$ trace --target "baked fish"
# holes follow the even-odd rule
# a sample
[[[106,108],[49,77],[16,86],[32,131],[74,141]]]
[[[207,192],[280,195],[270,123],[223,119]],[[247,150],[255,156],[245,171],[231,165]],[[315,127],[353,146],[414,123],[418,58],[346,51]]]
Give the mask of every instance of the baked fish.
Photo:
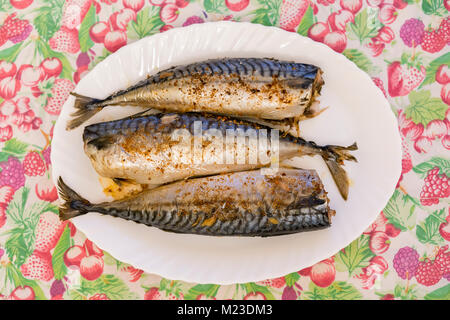
[[[278,136],[278,130],[243,120],[203,113],[160,113],[151,115],[136,115],[118,120],[93,124],[85,127],[83,133],[84,149],[98,175],[119,181],[123,179],[153,187],[187,178],[247,170],[269,166],[293,157],[306,155],[310,156],[319,155],[323,158],[329,168],[343,198],[347,198],[349,185],[346,172],[341,166],[345,160],[357,161],[348,151],[357,149],[356,143],[348,147],[330,145],[318,146],[313,142],[289,135]]]
[[[177,112],[207,112],[246,118],[265,119],[267,123],[283,128],[297,127],[299,120],[313,116],[319,112],[316,98],[320,93],[323,82],[321,69],[313,65],[267,59],[245,58],[235,58],[231,59],[214,59],[188,65],[173,67],[151,76],[124,90],[119,91],[103,99],[95,99],[72,93],[76,98],[75,105],[76,111],[72,114],[74,118],[67,123],[67,130],[77,127],[105,107],[127,105],[155,108],[162,111]]]
[[[224,174],[181,181],[144,191],[134,196],[116,201],[93,204],[84,199],[64,183],[60,176],[58,183],[59,193],[64,202],[60,208],[61,218],[65,220],[90,212],[96,212],[133,221],[173,232],[215,236],[273,236],[329,227],[331,223],[331,218],[335,212],[329,208],[329,200],[317,173],[313,170],[280,169],[275,175],[262,175],[259,170]]]

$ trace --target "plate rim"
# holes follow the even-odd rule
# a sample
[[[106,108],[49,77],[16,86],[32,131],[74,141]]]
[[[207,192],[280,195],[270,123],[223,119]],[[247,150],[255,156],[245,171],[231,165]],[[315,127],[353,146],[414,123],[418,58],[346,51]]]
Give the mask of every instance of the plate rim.
[[[276,32],[286,32],[289,36],[296,37],[300,40],[305,41],[307,46],[308,42],[320,46],[325,47],[333,58],[339,59],[343,59],[351,63],[352,68],[351,73],[355,72],[364,77],[375,87],[369,75],[359,68],[355,63],[344,56],[334,51],[324,44],[314,41],[311,39],[300,35],[296,33],[294,34],[273,26],[265,26],[248,22],[239,22],[222,21],[218,22],[210,22],[202,24],[196,24],[181,28],[174,28],[165,32],[149,36],[141,39],[125,46],[109,56],[95,66],[90,72],[102,64],[106,64],[115,55],[119,54],[125,50],[132,50],[128,48],[136,47],[155,37],[160,37],[187,30],[207,28],[218,28],[222,26],[227,28],[231,25],[233,29],[235,24],[243,28],[252,28],[264,30],[276,30]],[[147,272],[159,275],[166,278],[175,279],[190,282],[207,283],[201,280],[200,276],[198,279],[186,278],[169,271],[165,272],[144,270]],[[222,281],[214,280],[214,283],[224,285],[238,283],[262,281],[261,277],[253,278],[247,276],[245,280],[232,281],[224,280]],[[380,203],[377,212],[381,212],[396,189],[394,183],[389,192],[385,192],[386,202]],[[377,94],[385,101],[385,106],[391,111],[389,102],[384,96],[380,89]],[[391,125],[395,125],[398,129],[397,120],[393,112],[389,112],[391,121]],[[396,140],[398,146],[401,146],[401,139],[400,134],[397,129],[397,136],[392,138]],[[114,254],[107,252],[118,260],[126,262],[127,259],[120,258],[120,255]],[[57,132],[56,127],[61,126],[62,118],[58,118],[55,124],[55,133]],[[298,270],[284,271],[280,274],[274,277],[281,276],[298,271]],[[354,238],[338,250],[344,248],[358,238]],[[83,80],[82,78],[74,90],[76,92]],[[398,166],[398,178],[400,177],[401,171],[400,163]],[[400,156],[397,160],[401,161],[401,149],[399,148],[398,153]],[[55,175],[53,175],[54,183],[59,178]],[[368,221],[366,228],[370,226],[373,221]],[[64,104],[63,109],[69,104],[69,100]],[[329,256],[334,255],[337,251],[326,255]],[[52,156],[52,164],[55,163]],[[55,167],[53,164],[52,171]],[[90,236],[91,240],[94,237]],[[77,224],[74,220],[76,226]]]

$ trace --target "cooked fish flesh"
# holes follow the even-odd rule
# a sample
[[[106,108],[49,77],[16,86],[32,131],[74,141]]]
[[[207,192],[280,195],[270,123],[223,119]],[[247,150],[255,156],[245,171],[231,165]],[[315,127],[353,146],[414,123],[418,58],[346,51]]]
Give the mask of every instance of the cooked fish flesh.
[[[118,120],[94,124],[85,127],[83,135],[84,149],[98,175],[119,181],[123,179],[153,187],[187,178],[247,170],[268,166],[274,163],[276,158],[280,161],[303,155],[313,156],[320,155],[328,166],[342,195],[346,200],[348,193],[348,180],[346,172],[341,166],[345,160],[357,161],[348,151],[357,149],[356,144],[346,147],[330,145],[319,146],[312,142],[291,135],[277,136],[277,130],[250,122],[203,113],[161,113],[157,114],[133,116]]]
[[[319,177],[314,170],[280,169],[275,175],[262,175],[259,170],[224,174],[181,181],[144,191],[134,196],[116,201],[93,204],[84,199],[64,183],[60,176],[58,183],[60,196],[65,201],[59,209],[64,220],[90,212],[96,212],[141,223],[171,232],[216,236],[273,236],[329,227],[335,211],[329,208],[329,200]]]
[[[72,93],[76,98],[75,105],[76,111],[72,114],[74,118],[68,122],[67,129],[69,130],[77,127],[98,112],[104,107],[125,105],[149,107],[168,112],[205,112],[249,118],[265,119],[267,124],[272,124],[282,128],[296,127],[299,120],[313,116],[319,112],[317,99],[323,84],[321,68],[313,65],[269,59],[243,58],[214,59],[188,65],[173,67],[151,76],[124,90],[119,91],[103,99],[95,99]]]

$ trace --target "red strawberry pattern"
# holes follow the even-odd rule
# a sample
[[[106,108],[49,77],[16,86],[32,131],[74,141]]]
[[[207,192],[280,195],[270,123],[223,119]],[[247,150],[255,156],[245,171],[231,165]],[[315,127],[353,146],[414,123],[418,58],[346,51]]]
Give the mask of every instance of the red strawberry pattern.
[[[389,65],[387,70],[388,76],[388,92],[391,97],[403,96],[407,95],[414,89],[419,86],[424,79],[426,74],[426,69],[422,66],[412,66],[396,61]]]
[[[62,21],[62,26],[68,29],[73,29],[79,26],[87,13],[93,1],[91,0],[67,0],[64,5],[62,12],[62,16],[61,23]]]
[[[0,12],[0,278],[5,280],[0,287],[0,300],[68,299],[97,300],[135,299],[158,300],[283,299],[287,300],[320,299],[363,299],[380,300],[449,299],[445,294],[450,278],[450,213],[448,209],[450,167],[446,155],[450,149],[450,80],[448,48],[450,39],[449,1],[363,0],[278,0],[274,1],[224,0],[193,1],[185,0],[80,0],[54,1],[32,0],[6,0]],[[318,41],[351,60],[369,76],[389,102],[397,119],[402,141],[402,174],[391,199],[372,224],[353,242],[332,256],[296,272],[275,278],[237,285],[198,284],[166,279],[117,260],[89,239],[71,222],[62,222],[58,216],[58,194],[52,178],[51,147],[54,124],[66,100],[84,76],[108,55],[141,38],[173,29],[218,20],[244,21],[274,26]]]
[[[2,228],[6,223],[7,218],[6,215],[7,205],[4,204],[0,204],[0,228]]]
[[[309,0],[283,0],[281,7],[280,19],[279,24],[281,28],[290,31],[295,31],[295,29],[299,24],[309,5]]]
[[[131,282],[135,282],[139,280],[144,272],[143,270],[135,268],[132,266],[128,266],[124,268],[124,270],[128,275],[128,280]]]
[[[59,115],[59,114],[64,103],[67,99],[70,93],[75,87],[71,81],[67,79],[57,79],[54,84],[51,90],[51,96],[48,98],[47,103],[44,108],[46,112],[52,115]]]
[[[423,285],[426,286],[430,286],[434,285],[440,281],[443,275],[441,270],[437,263],[428,259],[424,259],[426,260],[420,262],[418,268],[416,272],[416,279],[418,283]]]
[[[403,137],[402,142],[402,170],[401,174],[400,181],[403,179],[403,175],[411,171],[413,167],[411,156],[406,140]]]
[[[6,38],[9,39],[22,35],[26,30],[30,23],[26,20],[21,20],[17,18],[15,13],[14,13],[10,15],[9,15],[4,22],[4,23],[1,27],[1,28],[5,33]]]
[[[44,161],[39,153],[35,151],[33,151],[28,153],[25,157],[24,162],[23,160],[24,171],[27,176],[43,176],[46,170]]]
[[[35,250],[42,252],[47,253],[56,246],[58,240],[63,230],[64,225],[56,214],[52,212],[44,212],[40,217],[38,223],[36,227],[35,236]]]
[[[383,93],[385,97],[387,97],[383,82],[380,78],[376,77],[372,78],[372,79],[375,84]]]
[[[49,44],[52,49],[57,52],[61,52],[75,54],[80,50],[80,46],[78,38],[78,29],[69,29],[63,25],[60,30],[55,33],[53,37],[49,40]]]
[[[420,194],[420,201],[423,205],[428,206],[439,203],[439,198],[446,198],[450,197],[450,179],[445,173],[439,174],[440,170],[438,166],[429,171],[425,179],[425,183]]]
[[[446,43],[448,44],[450,41],[450,17],[447,16],[446,18],[442,20],[437,31],[438,36]]]
[[[28,279],[34,279],[41,280],[46,282],[51,280],[54,276],[51,259],[51,255],[47,252],[41,252],[36,249],[33,253],[20,268],[23,276]]]
[[[284,277],[278,277],[280,278],[269,279],[258,282],[258,284],[265,286],[270,286],[276,288],[281,288],[285,286],[286,282]]]
[[[161,295],[158,288],[156,287],[152,287],[154,288],[150,288],[144,295],[144,300],[161,300]]]
[[[449,245],[440,248],[437,255],[435,259],[435,263],[441,272],[444,278],[448,279],[449,277],[450,279],[450,251],[448,251]]]
[[[431,53],[435,53],[440,51],[446,46],[446,42],[444,40],[441,36],[441,34],[445,36],[442,31],[441,29],[441,33],[435,30],[431,30],[425,32],[421,46],[424,51]]]
[[[7,32],[6,29],[2,28],[0,28],[0,46],[1,46],[7,42],[8,40]]]

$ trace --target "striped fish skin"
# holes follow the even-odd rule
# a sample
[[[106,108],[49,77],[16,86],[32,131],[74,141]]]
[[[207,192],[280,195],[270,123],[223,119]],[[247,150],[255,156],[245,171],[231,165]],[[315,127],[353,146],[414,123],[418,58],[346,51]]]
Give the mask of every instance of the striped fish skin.
[[[87,113],[95,113],[105,106],[118,105],[130,105],[150,107],[167,112],[205,112],[261,119],[291,123],[315,115],[317,104],[315,100],[319,95],[323,82],[321,69],[313,65],[269,59],[245,58],[209,60],[184,66],[178,66],[160,72],[124,90],[119,91],[102,100],[92,99],[78,95],[74,107],[79,110],[72,115],[86,118]],[[70,129],[80,122],[74,119],[73,123],[68,125]]]
[[[92,204],[83,199],[60,180],[59,185],[60,196],[66,201],[61,208],[62,218],[67,219],[89,212],[96,212],[133,221],[173,232],[217,236],[271,236],[325,228],[330,226],[334,211],[329,208],[329,200],[317,173],[313,170],[280,169],[275,175],[262,175],[259,170],[224,174],[181,181],[145,191],[135,196],[121,200],[96,204]]]
[[[254,169],[269,165],[271,160],[271,128],[240,120],[224,117],[218,117],[210,114],[188,113],[161,113],[157,115],[130,117],[119,120],[95,124],[85,127],[83,138],[85,145],[85,150],[94,168],[100,176],[115,179],[125,179],[142,184],[148,184],[152,187],[186,178]],[[210,129],[218,130],[224,138],[221,142],[220,148],[215,143],[210,145],[204,139],[202,152],[203,156],[200,162],[196,163],[192,153],[178,151],[187,146],[185,140],[181,139],[177,141],[173,139],[174,132],[179,129],[186,130],[189,146],[193,147],[194,131],[194,123],[201,121],[203,133]],[[255,132],[254,138],[249,138],[244,149],[246,154],[250,154],[251,147],[263,140],[268,149],[262,149],[264,157],[257,157],[255,162],[238,163],[234,161],[230,163],[226,161],[227,150],[233,150],[236,160],[240,149],[236,141],[226,141],[227,129],[236,132],[237,128],[246,133]],[[279,139],[279,157],[280,161],[299,155],[313,155],[328,152],[324,148],[307,141],[288,135]],[[263,130],[268,133],[264,136],[258,134]]]

